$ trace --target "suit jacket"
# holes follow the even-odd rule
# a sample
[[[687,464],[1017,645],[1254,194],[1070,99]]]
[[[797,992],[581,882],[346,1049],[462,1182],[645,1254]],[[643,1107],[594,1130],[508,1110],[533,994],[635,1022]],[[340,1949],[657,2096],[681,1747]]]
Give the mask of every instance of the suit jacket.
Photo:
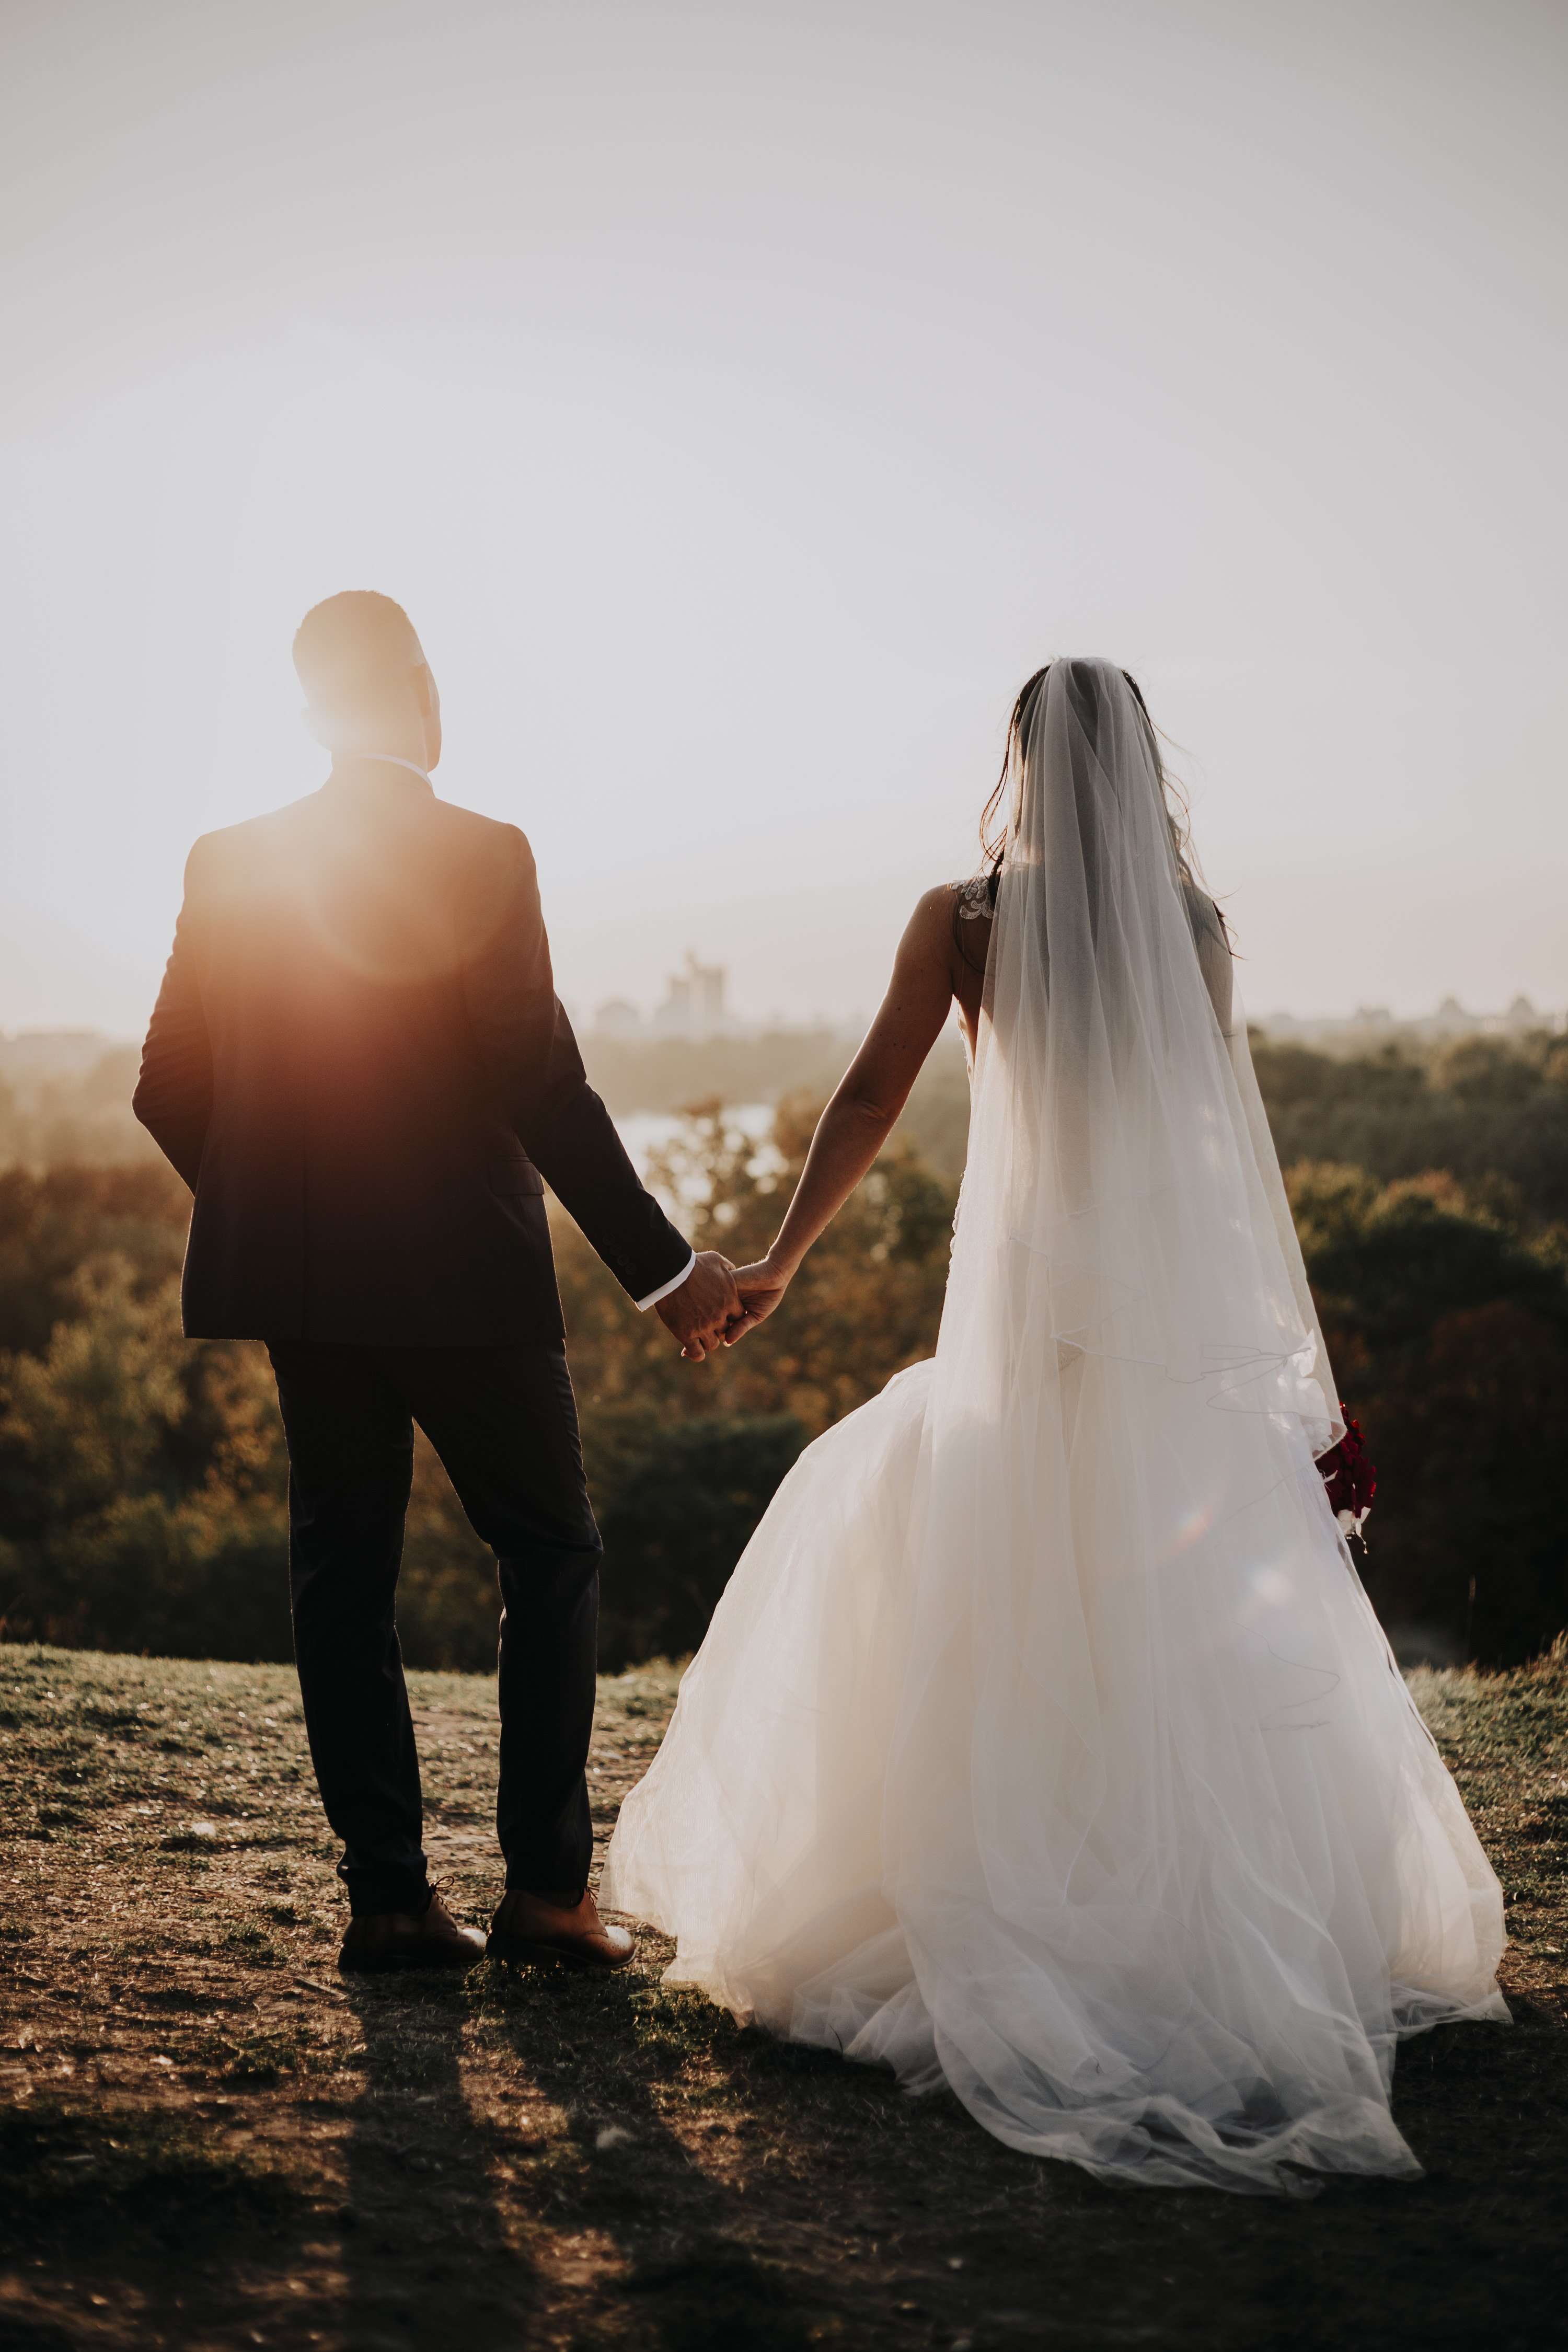
[[[532,856],[521,831],[437,800],[423,778],[387,764],[353,762],[293,806],[202,837],[190,854],[176,937],[143,1051],[133,1109],[196,1194],[182,1285],[187,1335],[436,1345],[495,1345],[563,1336],[543,1196],[545,1178],[630,1295],[641,1297],[679,1274],[690,1247],[642,1185],[586,1073],[554,986]]]

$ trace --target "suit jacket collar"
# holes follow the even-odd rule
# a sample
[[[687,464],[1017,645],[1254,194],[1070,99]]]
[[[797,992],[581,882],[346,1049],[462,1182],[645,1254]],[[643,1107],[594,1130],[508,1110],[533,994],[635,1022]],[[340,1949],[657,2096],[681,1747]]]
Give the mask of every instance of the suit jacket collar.
[[[370,772],[381,771],[384,781],[401,783],[402,776],[388,777],[384,772],[395,770],[417,780],[434,797],[433,783],[428,772],[395,755],[378,754],[334,755],[333,766],[328,780],[329,784],[368,781]]]

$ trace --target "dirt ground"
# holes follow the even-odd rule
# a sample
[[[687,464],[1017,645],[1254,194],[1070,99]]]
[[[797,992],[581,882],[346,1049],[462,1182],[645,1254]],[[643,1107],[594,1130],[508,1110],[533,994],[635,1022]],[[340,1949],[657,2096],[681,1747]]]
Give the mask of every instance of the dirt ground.
[[[804,2347],[1202,2347],[1205,2352],[1369,2345],[1528,2348],[1563,2338],[1568,2105],[1568,1668],[1421,1677],[1416,1692],[1508,1885],[1513,1941],[1504,1974],[1516,2024],[1448,2030],[1405,2046],[1395,2087],[1398,2120],[1427,2168],[1419,2183],[1332,2180],[1310,2202],[1113,2189],[1000,2147],[947,2096],[910,2101],[882,2074],[786,2047],[658,1982],[668,1948],[645,1932],[636,1969],[607,1981],[485,1965],[460,1982],[337,1979],[333,1960],[344,1918],[289,1671],[0,1647],[5,1885],[0,1939],[0,2339],[14,2352],[71,2347],[572,2347],[704,2352]],[[482,1678],[415,1675],[433,1867],[458,1914],[484,1925],[495,1900],[493,1686]],[[659,1666],[604,1682],[592,1778],[601,1843],[668,1720],[676,1675]]]

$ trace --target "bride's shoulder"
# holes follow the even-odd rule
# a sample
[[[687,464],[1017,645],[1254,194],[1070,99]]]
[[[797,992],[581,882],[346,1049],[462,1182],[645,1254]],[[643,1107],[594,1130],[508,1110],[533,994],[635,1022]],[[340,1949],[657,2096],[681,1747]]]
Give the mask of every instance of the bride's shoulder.
[[[929,975],[931,986],[941,985],[965,1002],[987,964],[994,911],[986,876],[969,881],[942,883],[926,891],[918,901],[900,944],[896,966],[908,981]]]
[[[983,873],[964,880],[944,882],[927,890],[917,903],[913,920],[950,925],[955,920],[991,919],[994,912],[991,877]]]
[[[969,880],[942,883],[921,894],[906,931],[907,941],[927,943],[933,951],[944,951],[963,926],[981,921],[988,926],[994,912],[987,877],[982,875]]]

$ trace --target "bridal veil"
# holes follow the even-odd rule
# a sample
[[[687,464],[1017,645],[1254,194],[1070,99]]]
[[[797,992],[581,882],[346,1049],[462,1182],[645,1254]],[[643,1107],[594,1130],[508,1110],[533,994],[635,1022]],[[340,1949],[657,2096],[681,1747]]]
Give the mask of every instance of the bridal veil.
[[[1291,2192],[1303,2167],[1401,2174],[1417,2170],[1388,2107],[1396,2036],[1449,2018],[1507,2016],[1493,1978],[1503,1938],[1500,1890],[1362,1591],[1312,1462],[1340,1433],[1337,1399],[1240,1024],[1225,1034],[1199,958],[1215,915],[1184,870],[1142,705],[1111,664],[1062,660],[1048,669],[1025,721],[987,969],[966,1171],[938,1351],[808,1448],[781,1489],[727,1589],[658,1760],[622,1811],[601,1896],[678,1938],[670,1977],[796,2038],[890,2063],[913,2090],[946,2084],[1004,2141],[1123,2180]]]

